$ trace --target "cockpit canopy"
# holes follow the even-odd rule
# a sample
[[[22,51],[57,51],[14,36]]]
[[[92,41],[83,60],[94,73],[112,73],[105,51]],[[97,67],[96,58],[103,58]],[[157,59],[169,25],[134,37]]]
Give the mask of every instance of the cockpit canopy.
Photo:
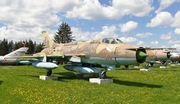
[[[116,44],[123,43],[122,41],[117,38],[104,38],[103,40],[102,38],[102,43],[112,44]]]

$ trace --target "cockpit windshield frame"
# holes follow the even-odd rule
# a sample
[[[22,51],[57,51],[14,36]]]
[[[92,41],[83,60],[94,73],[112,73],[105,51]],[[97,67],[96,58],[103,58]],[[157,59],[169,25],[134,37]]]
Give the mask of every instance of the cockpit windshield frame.
[[[104,38],[103,40],[102,38],[102,43],[112,44],[116,44],[123,43],[120,39],[116,38]]]

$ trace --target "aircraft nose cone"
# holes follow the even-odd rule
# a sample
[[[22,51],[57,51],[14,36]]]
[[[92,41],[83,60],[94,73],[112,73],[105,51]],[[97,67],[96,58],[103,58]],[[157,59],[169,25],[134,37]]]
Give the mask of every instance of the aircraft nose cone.
[[[147,54],[142,51],[139,52],[139,57],[147,57],[149,55]]]
[[[149,54],[147,54],[144,52],[140,50],[137,50],[136,57],[136,58],[139,63],[143,63],[148,55]]]
[[[55,64],[54,67],[57,68],[58,68],[58,65]]]

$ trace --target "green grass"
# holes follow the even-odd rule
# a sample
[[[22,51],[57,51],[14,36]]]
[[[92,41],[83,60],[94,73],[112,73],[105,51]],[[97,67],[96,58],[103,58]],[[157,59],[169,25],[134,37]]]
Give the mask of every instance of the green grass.
[[[32,67],[33,66],[0,66],[0,104],[178,104],[180,101],[180,66],[175,66],[167,69],[151,68],[152,70],[145,72],[139,71],[139,69],[127,70],[123,70],[119,69],[107,72],[107,77],[113,78],[114,84],[102,84],[100,85],[95,83],[91,83],[86,79],[77,79],[74,73],[66,70],[61,66],[57,69],[53,71],[53,76],[57,76],[60,78],[57,80],[48,80],[44,81],[39,79],[39,75],[45,74],[45,70]]]

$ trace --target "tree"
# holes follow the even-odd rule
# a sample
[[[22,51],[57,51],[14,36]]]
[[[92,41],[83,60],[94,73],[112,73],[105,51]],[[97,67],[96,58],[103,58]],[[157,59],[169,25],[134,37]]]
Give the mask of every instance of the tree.
[[[57,43],[68,43],[76,40],[74,38],[71,34],[72,34],[72,32],[70,26],[66,23],[63,22],[59,27],[58,31],[55,33],[54,37],[54,41]]]
[[[8,53],[9,51],[8,44],[8,40],[4,38],[2,42],[1,40],[0,50],[1,49],[0,55],[4,55]]]
[[[24,46],[29,48],[27,52],[27,54],[33,54],[39,52],[43,49],[43,43],[38,44],[37,45],[35,41],[34,43],[31,39],[24,41],[19,41],[14,43],[12,40],[9,42],[8,41],[8,40],[4,38],[3,40],[0,40],[0,55],[5,55],[9,53],[22,47],[24,47]]]
[[[14,47],[14,44],[12,40],[8,43],[8,53],[12,52]]]
[[[36,48],[35,53],[40,52],[44,49],[43,48],[44,44],[42,43],[41,42],[40,44],[36,45],[36,46],[35,50]]]
[[[15,42],[14,46],[14,50],[16,50],[24,46],[24,42],[22,41],[17,41],[19,42]]]
[[[27,42],[27,47],[29,48],[27,52],[29,54],[34,54],[35,52],[36,42],[33,42],[30,38],[29,41],[25,41]]]

